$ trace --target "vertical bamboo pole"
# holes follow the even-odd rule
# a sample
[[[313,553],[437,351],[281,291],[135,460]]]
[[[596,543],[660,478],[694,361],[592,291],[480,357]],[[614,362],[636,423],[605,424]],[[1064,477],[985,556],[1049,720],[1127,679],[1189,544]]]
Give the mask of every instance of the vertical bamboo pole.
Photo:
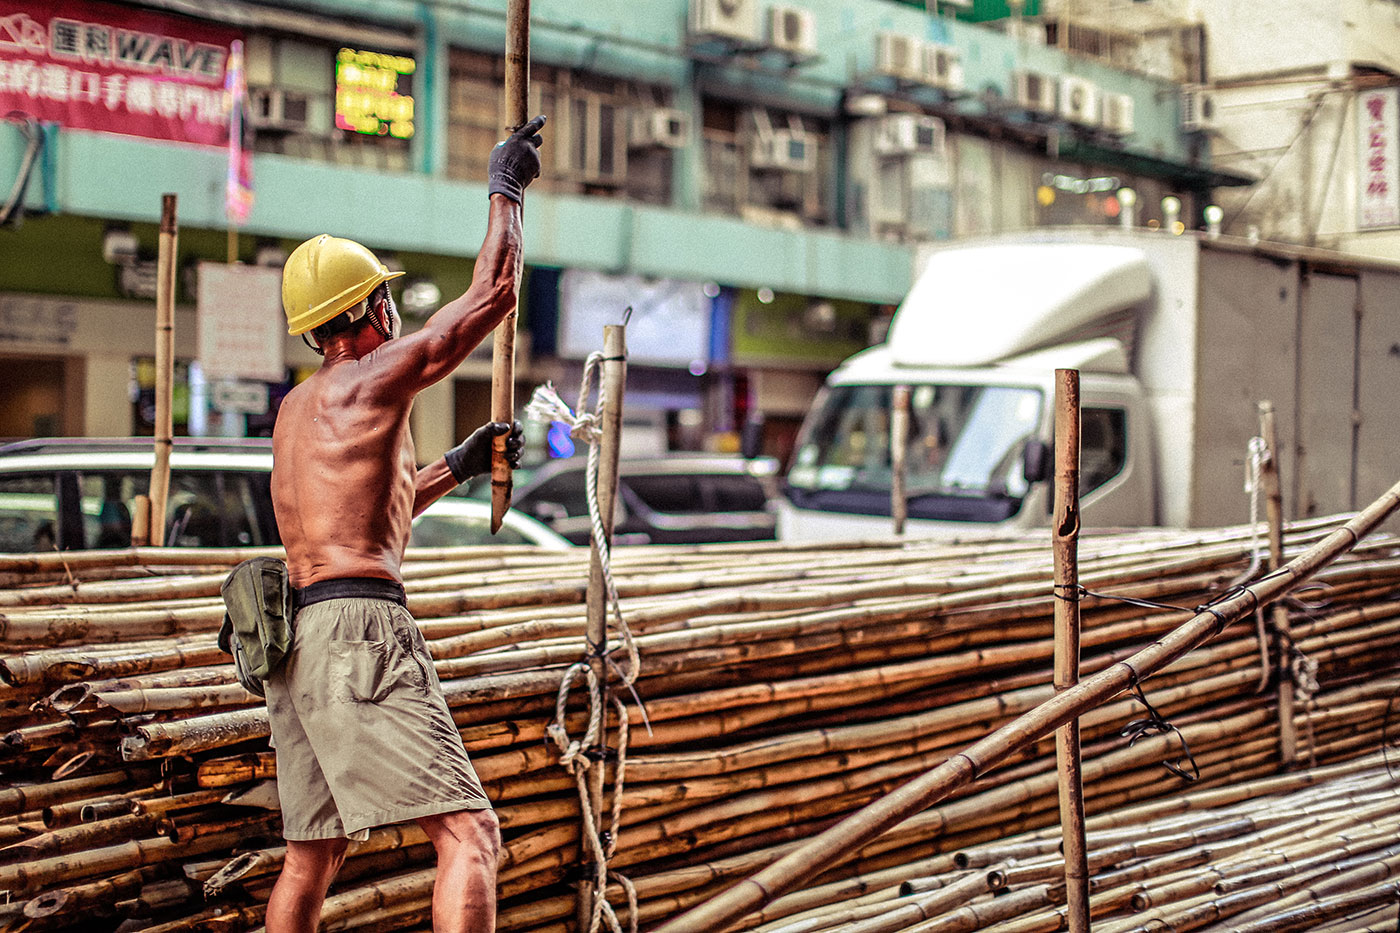
[[[177,198],[174,193],[163,194],[159,238],[157,274],[157,309],[155,358],[156,382],[154,441],[155,457],[149,485],[151,503],[150,544],[157,546],[165,544],[165,514],[168,499],[173,428],[172,409],[174,349],[174,300],[176,276]]]
[[[150,529],[151,503],[148,495],[136,495],[133,500],[132,510],[131,547],[143,547],[150,544]]]
[[[1054,689],[1057,694],[1078,684],[1080,657],[1080,620],[1078,596],[1077,546],[1080,524],[1078,489],[1080,468],[1080,422],[1079,371],[1059,368],[1056,372],[1054,511],[1053,544],[1055,601],[1054,606]],[[1063,843],[1068,929],[1073,933],[1086,933],[1089,929],[1089,903],[1079,719],[1073,717],[1055,731],[1060,814]]]
[[[507,12],[504,87],[506,117],[512,132],[527,122],[529,67],[529,0],[508,0]],[[517,303],[495,329],[493,341],[492,393],[491,408],[492,421],[509,424],[514,422],[514,362],[518,299]],[[491,529],[493,534],[499,530],[513,497],[511,469],[506,458],[506,434],[494,438],[491,465],[492,508]]]
[[[1269,532],[1268,568],[1271,573],[1283,564],[1283,527],[1281,483],[1277,457],[1277,438],[1273,407],[1271,401],[1261,401],[1259,405],[1260,429],[1266,452],[1261,464],[1260,479],[1264,491]],[[1287,609],[1278,603],[1271,608],[1271,621],[1276,643],[1276,671],[1278,695],[1280,764],[1286,768],[1297,759],[1297,733],[1294,718],[1294,697],[1290,663],[1291,632]]]
[[[593,541],[586,601],[586,624],[590,667],[602,691],[601,702],[604,727],[599,739],[599,747],[589,751],[600,753],[607,748],[608,670],[606,659],[608,598],[603,574],[603,549],[611,549],[618,484],[621,423],[626,371],[625,325],[605,325],[601,386],[602,435],[598,452],[597,495],[603,541]],[[589,800],[595,834],[602,829],[603,788],[606,771],[606,756],[594,754],[594,765],[588,772]],[[579,930],[589,930],[592,911],[592,874],[585,871],[579,888],[578,908]],[[585,843],[581,860],[586,865],[591,853]]]
[[[890,441],[892,471],[891,504],[894,534],[904,535],[907,516],[907,453],[909,429],[911,387],[904,384],[892,387],[891,436]]]

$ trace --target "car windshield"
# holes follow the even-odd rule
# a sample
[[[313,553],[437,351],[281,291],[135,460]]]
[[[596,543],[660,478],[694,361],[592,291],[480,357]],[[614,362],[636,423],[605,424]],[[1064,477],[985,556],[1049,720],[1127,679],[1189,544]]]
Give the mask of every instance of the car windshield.
[[[906,466],[906,486],[912,513],[927,517],[948,517],[917,508],[920,497],[1020,499],[1027,490],[1020,459],[1026,440],[1033,435],[1041,418],[1042,394],[1038,389],[1008,386],[927,384],[912,386]],[[888,498],[892,484],[890,415],[893,391],[892,385],[850,385],[827,388],[818,398],[800,441],[787,479],[789,489],[818,496],[830,492],[857,511],[848,494]]]

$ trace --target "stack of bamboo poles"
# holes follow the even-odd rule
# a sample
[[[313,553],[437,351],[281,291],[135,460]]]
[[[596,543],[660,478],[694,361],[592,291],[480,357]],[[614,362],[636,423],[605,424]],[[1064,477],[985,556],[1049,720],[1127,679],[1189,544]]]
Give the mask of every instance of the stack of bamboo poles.
[[[623,609],[643,657],[638,697],[629,701],[629,745],[609,768],[610,787],[621,777],[622,821],[612,867],[633,882],[643,929],[673,916],[1051,696],[1050,553],[1045,536],[954,544],[923,541],[813,548],[772,544],[619,550],[612,558]],[[0,763],[7,787],[0,790],[0,929],[90,928],[94,917],[128,918],[132,930],[255,929],[282,859],[264,707],[238,685],[212,637],[223,614],[217,588],[229,566],[255,552],[140,550],[0,558]],[[427,636],[449,702],[504,829],[499,929],[543,932],[571,929],[580,834],[574,780],[545,739],[564,669],[582,657],[587,553],[473,547],[417,552],[406,567],[410,606]],[[1084,718],[1086,806],[1095,815],[1181,791],[1186,785],[1160,763],[1185,761],[1188,743],[1204,789],[1259,780],[1277,771],[1277,715],[1256,630],[1240,624],[1144,684],[1147,699],[1178,731],[1144,727],[1134,745],[1118,733],[1131,720],[1151,719],[1140,702],[1124,696]],[[1378,537],[1323,571],[1290,608],[1299,668],[1312,673],[1295,711],[1304,762],[1344,762],[1377,747],[1400,673],[1400,544]],[[1189,618],[1193,608],[1259,568],[1249,529],[1195,533],[1146,532],[1081,538],[1081,583],[1096,594],[1083,600],[1085,676],[1104,668]],[[813,890],[843,890],[830,904],[860,896],[894,875],[944,877],[952,853],[1055,823],[1054,743],[1047,739],[829,871]],[[426,929],[433,873],[428,840],[413,825],[380,829],[352,849],[322,916],[325,930]],[[772,903],[747,929],[808,909],[806,891]],[[1298,550],[1333,529],[1333,521],[1291,527],[1289,547]],[[1153,600],[1183,609],[1144,608],[1108,596]],[[583,732],[581,704],[567,728]],[[623,888],[608,893],[626,916]]]
[[[1198,790],[1107,812],[1087,821],[1094,928],[1102,933],[1154,930],[1358,930],[1368,923],[1386,921],[1394,927],[1400,849],[1400,784],[1379,753],[1302,773],[1235,782],[1218,789]],[[967,931],[993,927],[1004,933],[1045,933],[1067,929],[1063,867],[1058,826],[944,853],[919,863],[867,874],[858,893],[848,881],[817,886],[771,905],[744,926],[759,933],[893,933],[900,931]]]

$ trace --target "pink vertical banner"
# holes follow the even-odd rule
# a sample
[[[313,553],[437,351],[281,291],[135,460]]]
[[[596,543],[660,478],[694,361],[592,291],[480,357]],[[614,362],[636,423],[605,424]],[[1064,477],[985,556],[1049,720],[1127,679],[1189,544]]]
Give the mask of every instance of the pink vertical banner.
[[[230,225],[239,226],[246,222],[253,206],[254,197],[252,183],[252,153],[245,136],[247,128],[247,90],[243,56],[243,42],[235,39],[231,45],[225,77],[225,88],[229,111],[228,148],[228,162],[226,184],[226,215]]]

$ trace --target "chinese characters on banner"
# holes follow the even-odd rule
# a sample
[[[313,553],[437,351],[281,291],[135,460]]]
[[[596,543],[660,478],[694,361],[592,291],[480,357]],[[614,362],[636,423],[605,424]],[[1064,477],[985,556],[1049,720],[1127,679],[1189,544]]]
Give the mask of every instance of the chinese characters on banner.
[[[1400,88],[1391,87],[1362,91],[1358,96],[1358,109],[1359,205],[1358,228],[1363,230],[1400,226]]]
[[[238,31],[189,19],[82,0],[0,0],[0,112],[17,111],[71,128],[103,131],[180,142],[224,146],[229,136],[228,104],[225,92],[225,68],[232,43],[241,37]]]

